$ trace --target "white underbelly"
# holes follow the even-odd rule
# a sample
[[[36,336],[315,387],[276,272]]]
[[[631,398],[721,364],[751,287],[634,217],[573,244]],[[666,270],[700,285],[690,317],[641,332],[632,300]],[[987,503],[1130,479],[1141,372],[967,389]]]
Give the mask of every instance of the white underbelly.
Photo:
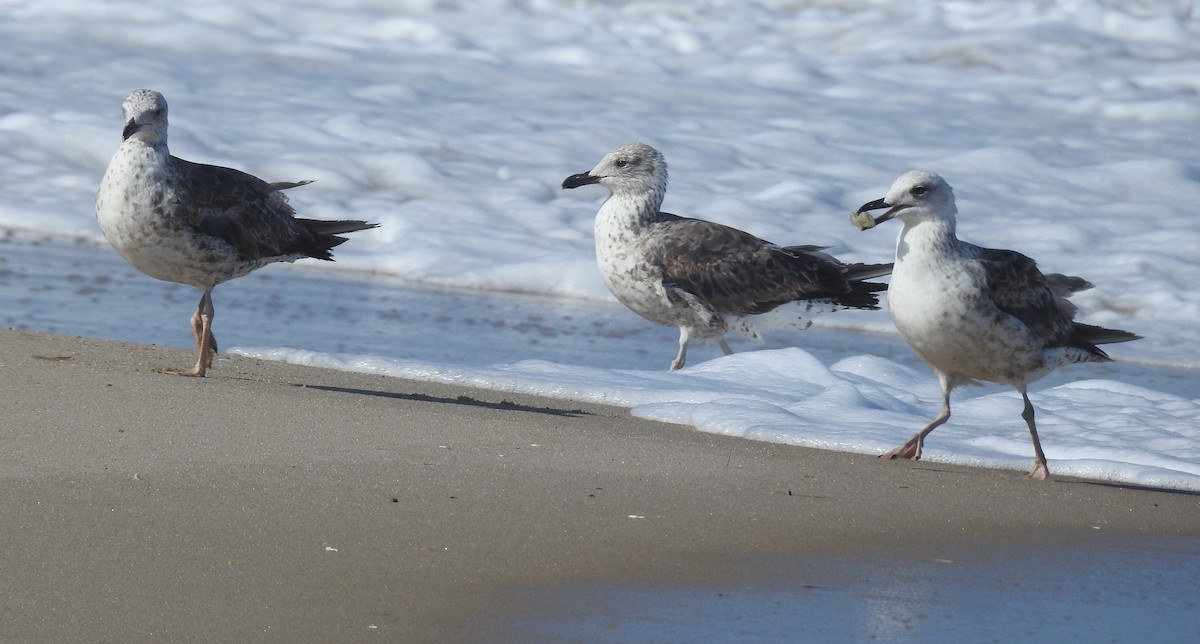
[[[980,292],[965,273],[942,270],[909,271],[898,263],[888,290],[889,309],[894,324],[910,345],[927,363],[941,371],[973,379],[1007,382],[1038,369],[1043,362],[1041,343],[1016,320],[982,299]]]
[[[635,261],[629,256],[618,257],[597,247],[597,257],[602,277],[607,287],[620,302],[632,311],[646,319],[656,323],[671,326],[678,326],[678,313],[674,312],[660,279],[646,266]]]
[[[267,263],[240,261],[234,248],[218,239],[197,233],[165,218],[160,207],[150,203],[113,199],[111,195],[102,194],[98,200],[97,215],[101,229],[106,239],[119,255],[141,272],[157,279],[191,285],[204,288],[245,274]]]

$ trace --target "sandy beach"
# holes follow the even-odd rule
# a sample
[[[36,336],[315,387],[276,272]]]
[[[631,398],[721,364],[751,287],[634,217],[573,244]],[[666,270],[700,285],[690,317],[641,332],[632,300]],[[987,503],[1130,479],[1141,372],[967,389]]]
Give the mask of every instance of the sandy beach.
[[[154,369],[192,364],[191,351],[1,330],[0,463],[6,486],[0,535],[7,546],[0,602],[0,633],[5,641],[530,641],[518,625],[553,617],[555,589],[591,584],[676,586],[783,582],[790,569],[771,562],[879,556],[921,560],[1001,545],[1086,544],[1121,535],[1200,539],[1200,495],[1064,479],[1036,484],[1008,471],[880,461],[872,457],[754,442],[639,420],[619,409],[223,356],[205,380],[168,376]]]

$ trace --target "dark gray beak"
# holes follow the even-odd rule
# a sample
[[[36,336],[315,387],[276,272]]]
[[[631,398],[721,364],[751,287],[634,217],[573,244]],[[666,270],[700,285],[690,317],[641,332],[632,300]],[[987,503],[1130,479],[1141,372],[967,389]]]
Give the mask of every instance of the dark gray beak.
[[[562,189],[571,189],[586,185],[595,184],[600,181],[600,177],[592,175],[588,172],[576,174],[567,177],[562,183]]]
[[[123,140],[127,139],[139,130],[141,129],[141,126],[136,123],[134,119],[130,119],[126,124],[123,130],[122,134]]]
[[[877,210],[885,208],[892,208],[873,220],[876,225],[892,219],[901,208],[893,208],[882,198],[863,204],[857,211],[857,213],[865,213],[873,210]]]

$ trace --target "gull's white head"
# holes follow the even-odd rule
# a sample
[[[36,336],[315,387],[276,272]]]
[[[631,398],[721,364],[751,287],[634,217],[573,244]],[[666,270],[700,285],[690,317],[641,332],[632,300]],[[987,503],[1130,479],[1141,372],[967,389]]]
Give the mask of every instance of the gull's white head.
[[[605,186],[614,194],[629,194],[656,193],[660,201],[665,192],[667,181],[667,165],[662,154],[654,148],[644,143],[633,143],[620,146],[608,154],[590,171],[573,175],[563,181],[562,188],[567,189],[592,184],[599,184]]]
[[[122,107],[125,124],[122,136],[126,140],[132,138],[143,141],[152,145],[165,144],[167,138],[168,114],[167,104],[164,97],[156,91],[145,89],[139,89],[134,91],[125,98]]]
[[[935,173],[923,171],[910,171],[900,176],[892,185],[885,197],[865,204],[859,208],[856,214],[884,208],[890,209],[872,221],[875,225],[894,218],[909,223],[927,219],[954,220],[956,209],[953,191],[947,182]]]

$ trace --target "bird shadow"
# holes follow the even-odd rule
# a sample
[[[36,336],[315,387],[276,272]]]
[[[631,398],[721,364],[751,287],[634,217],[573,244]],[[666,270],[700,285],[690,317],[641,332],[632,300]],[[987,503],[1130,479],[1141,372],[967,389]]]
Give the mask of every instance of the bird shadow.
[[[561,417],[575,418],[594,415],[581,409],[563,409],[551,407],[540,407],[521,404],[506,400],[495,402],[480,400],[463,394],[452,398],[415,393],[401,393],[334,386],[306,384],[293,384],[292,386],[338,393],[354,394],[437,404],[449,404],[501,411],[515,411]]]
[[[1103,487],[1132,490],[1188,496],[1200,496],[1200,491],[1160,487],[1125,483],[1083,480],[1075,481],[1076,482]]]
[[[1188,496],[1200,496],[1200,491],[1144,485],[1140,484],[1094,480],[1090,479],[1065,476],[1061,477],[1055,476],[1051,478],[1052,483],[1061,484],[1084,485],[1120,489]],[[935,472],[961,472],[961,470],[926,466],[919,466],[914,464],[913,469]],[[1005,473],[1010,474],[1012,479],[1027,478],[1023,475],[1016,474],[1006,470]]]

